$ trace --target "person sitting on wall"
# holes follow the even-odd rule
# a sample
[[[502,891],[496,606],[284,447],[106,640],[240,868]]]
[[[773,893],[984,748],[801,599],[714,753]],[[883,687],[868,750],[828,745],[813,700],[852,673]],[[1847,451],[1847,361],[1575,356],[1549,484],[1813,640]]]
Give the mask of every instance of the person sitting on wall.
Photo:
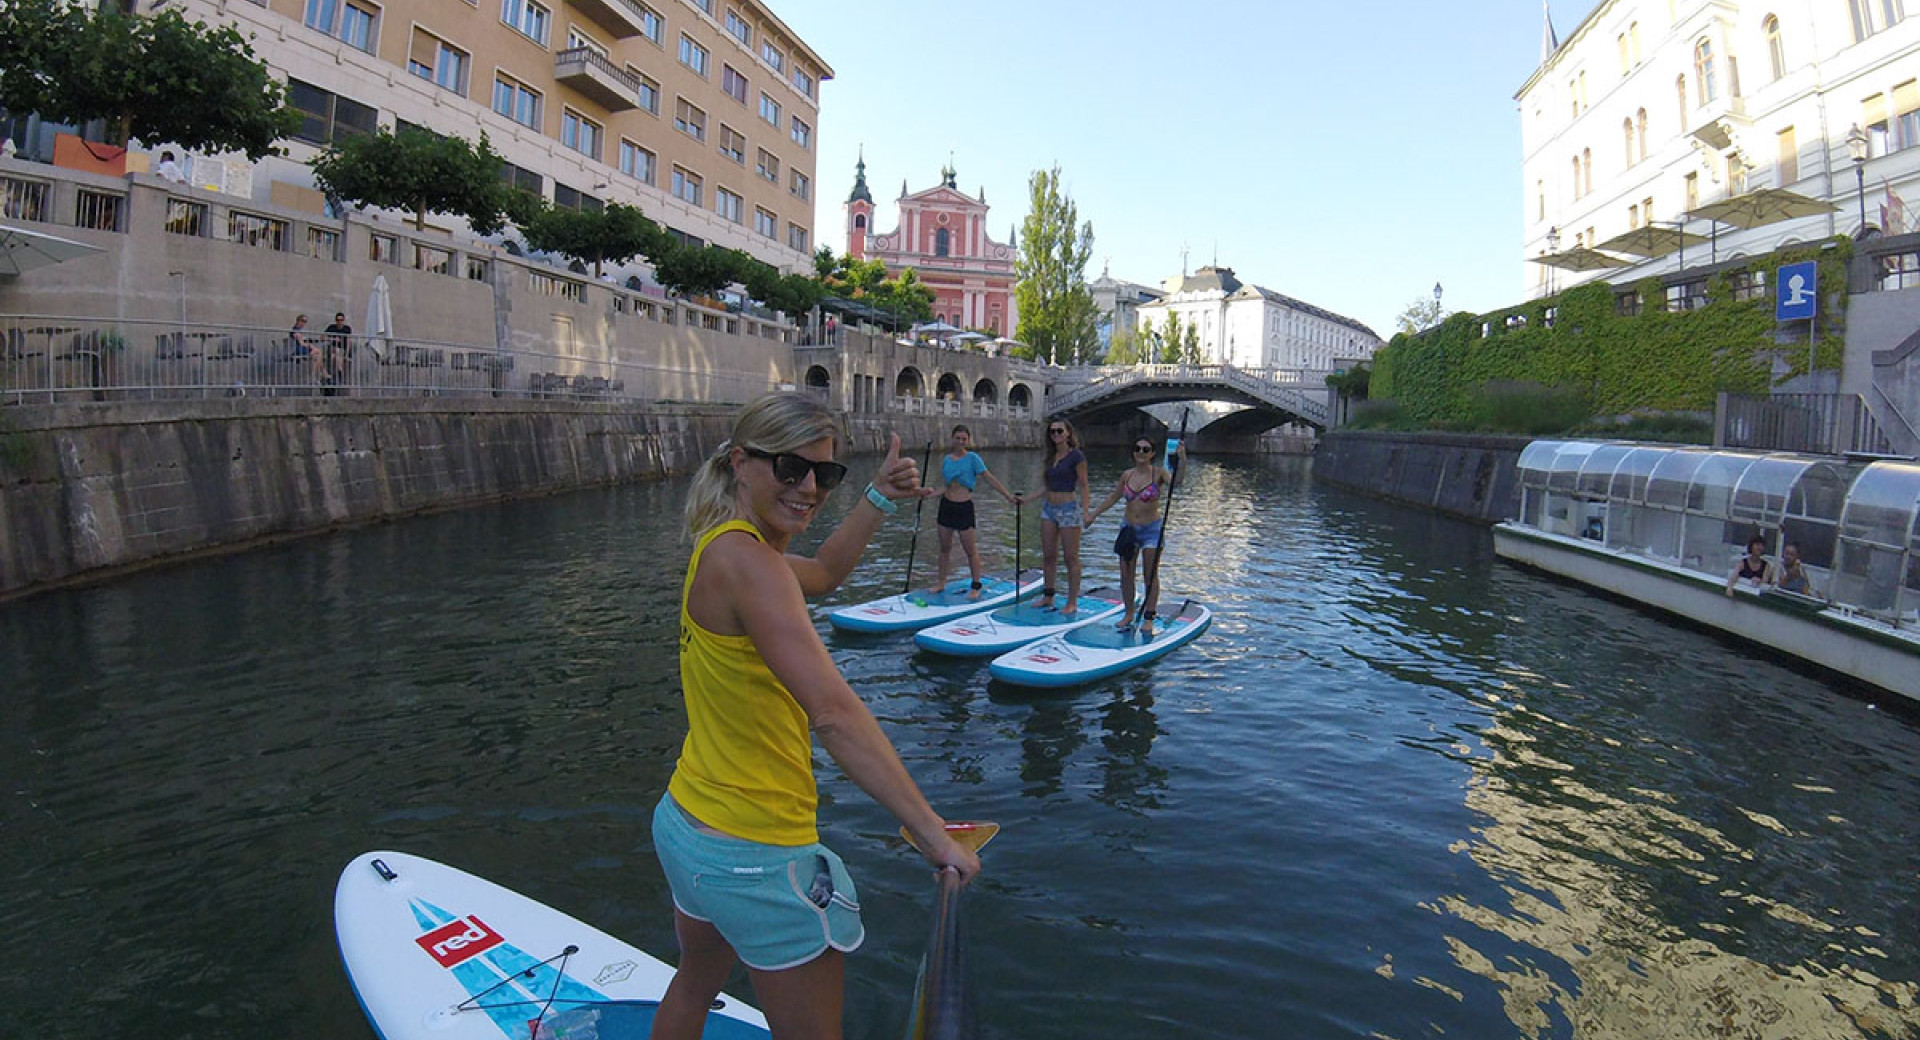
[[[1742,581],[1751,581],[1756,589],[1770,582],[1773,567],[1764,554],[1766,541],[1763,536],[1756,534],[1748,540],[1746,551],[1729,575],[1726,586],[1726,595],[1732,599],[1736,586]]]
[[[187,179],[186,174],[176,159],[174,153],[169,150],[164,150],[154,172],[163,179],[173,183],[185,183]]]
[[[1773,584],[1782,591],[1813,597],[1818,595],[1802,563],[1798,543],[1789,541],[1783,546],[1782,559],[1775,571]]]

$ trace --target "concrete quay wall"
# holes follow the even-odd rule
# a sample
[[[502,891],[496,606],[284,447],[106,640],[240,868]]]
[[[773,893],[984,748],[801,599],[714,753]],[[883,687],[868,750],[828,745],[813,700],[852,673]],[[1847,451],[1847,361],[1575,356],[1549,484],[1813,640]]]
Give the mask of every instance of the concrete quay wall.
[[[686,405],[624,406],[544,401],[433,399],[250,399],[142,402],[16,407],[0,413],[0,599],[214,551],[227,551],[341,527],[484,503],[688,472],[728,435],[736,408]],[[853,455],[885,450],[888,432],[899,432],[904,449],[917,453],[927,440],[942,445],[951,420],[939,416],[863,415],[846,418]],[[1037,444],[1037,423],[976,419],[971,423],[983,447],[1010,447]]]
[[[1457,517],[1490,525],[1519,514],[1517,467],[1520,453],[1532,437],[1430,433],[1395,433],[1339,430],[1322,436],[1314,453],[1313,473],[1317,479],[1368,495],[1432,509]]]

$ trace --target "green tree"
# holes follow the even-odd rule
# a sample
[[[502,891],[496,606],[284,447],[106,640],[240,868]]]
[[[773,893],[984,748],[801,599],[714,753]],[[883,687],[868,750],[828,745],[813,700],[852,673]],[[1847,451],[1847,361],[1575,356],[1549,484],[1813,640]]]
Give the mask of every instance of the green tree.
[[[1151,334],[1129,328],[1122,328],[1114,331],[1104,362],[1110,365],[1132,365],[1142,363],[1148,358],[1153,347]]]
[[[902,323],[923,322],[932,318],[932,306],[935,296],[933,290],[920,280],[915,269],[907,267],[898,277],[884,280],[872,289],[869,296],[874,304],[894,314]]]
[[[1396,325],[1399,331],[1408,334],[1418,333],[1441,324],[1448,314],[1439,300],[1423,296],[1408,304],[1396,318]]]
[[[196,151],[239,151],[256,160],[275,151],[276,142],[299,127],[301,115],[285,105],[285,89],[255,56],[245,36],[232,26],[210,27],[203,22],[188,22],[177,9],[146,17],[123,13],[117,5],[99,7],[56,0],[7,0],[0,4],[0,109],[76,125],[100,118],[110,123],[121,142],[132,136],[148,142],[170,142]]]
[[[1204,362],[1198,335],[1198,325],[1182,323],[1177,312],[1169,310],[1166,315],[1162,331],[1156,335],[1158,350],[1157,360],[1163,364],[1200,364]]]
[[[703,246],[678,245],[653,258],[656,280],[670,291],[689,296],[713,296],[730,285],[745,278],[748,272],[741,260],[745,255],[734,250]]]
[[[603,262],[622,263],[642,254],[653,256],[672,244],[664,231],[637,208],[619,203],[613,203],[597,210],[545,206],[523,225],[528,244],[535,249],[557,253],[591,264],[595,277],[600,276]]]
[[[500,176],[504,160],[494,152],[484,131],[477,145],[456,137],[411,128],[396,135],[383,130],[373,135],[357,135],[338,141],[312,163],[318,185],[331,196],[362,204],[412,211],[416,228],[423,229],[427,212],[462,215],[477,234],[492,234],[507,225],[509,215],[520,202]],[[524,222],[532,223],[540,219],[537,214]]]
[[[1030,211],[1021,227],[1023,243],[1016,270],[1020,279],[1015,288],[1020,336],[1034,355],[1055,363],[1083,363],[1092,359],[1098,351],[1098,312],[1084,275],[1092,251],[1093,233],[1091,222],[1080,223],[1076,204],[1061,188],[1061,172],[1057,165],[1050,170],[1035,171],[1030,180]]]
[[[830,247],[823,245],[818,248],[813,257],[813,265],[815,277],[823,282],[831,278],[841,265],[842,261],[837,258]]]

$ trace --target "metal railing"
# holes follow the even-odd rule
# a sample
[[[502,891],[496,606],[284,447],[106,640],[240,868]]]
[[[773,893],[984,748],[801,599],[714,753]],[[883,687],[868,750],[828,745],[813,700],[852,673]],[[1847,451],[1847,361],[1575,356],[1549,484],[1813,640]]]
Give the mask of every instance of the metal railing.
[[[888,410],[911,415],[919,415],[1024,420],[1030,418],[1031,410],[1026,407],[986,401],[969,401],[901,395],[895,395],[889,399]]]
[[[578,62],[610,77],[630,89],[637,99],[642,85],[638,78],[593,49],[586,47],[575,47],[558,52],[555,56],[556,69],[567,64]]]
[[[1765,395],[1723,394],[1716,418],[1715,445],[1727,447],[1820,454],[1844,454],[1850,452],[1890,454],[1894,447],[1860,394],[1785,393]]]
[[[776,380],[744,373],[669,366],[598,355],[497,349],[469,344],[331,334],[310,325],[301,330],[35,315],[0,315],[0,405],[253,396],[288,397],[337,396],[367,397],[452,396],[621,402],[738,404],[781,386]]]

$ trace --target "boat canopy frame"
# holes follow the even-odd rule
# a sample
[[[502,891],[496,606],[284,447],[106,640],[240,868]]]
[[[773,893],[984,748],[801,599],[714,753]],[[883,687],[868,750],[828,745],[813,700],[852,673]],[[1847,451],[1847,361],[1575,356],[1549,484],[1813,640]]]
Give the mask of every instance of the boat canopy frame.
[[[1788,543],[1796,545],[1819,598],[1901,628],[1920,624],[1920,462],[1607,441],[1535,440],[1522,451],[1518,466],[1521,503],[1517,525],[1559,535],[1600,542],[1612,550],[1718,578],[1730,574],[1750,537],[1761,536],[1774,560]]]

